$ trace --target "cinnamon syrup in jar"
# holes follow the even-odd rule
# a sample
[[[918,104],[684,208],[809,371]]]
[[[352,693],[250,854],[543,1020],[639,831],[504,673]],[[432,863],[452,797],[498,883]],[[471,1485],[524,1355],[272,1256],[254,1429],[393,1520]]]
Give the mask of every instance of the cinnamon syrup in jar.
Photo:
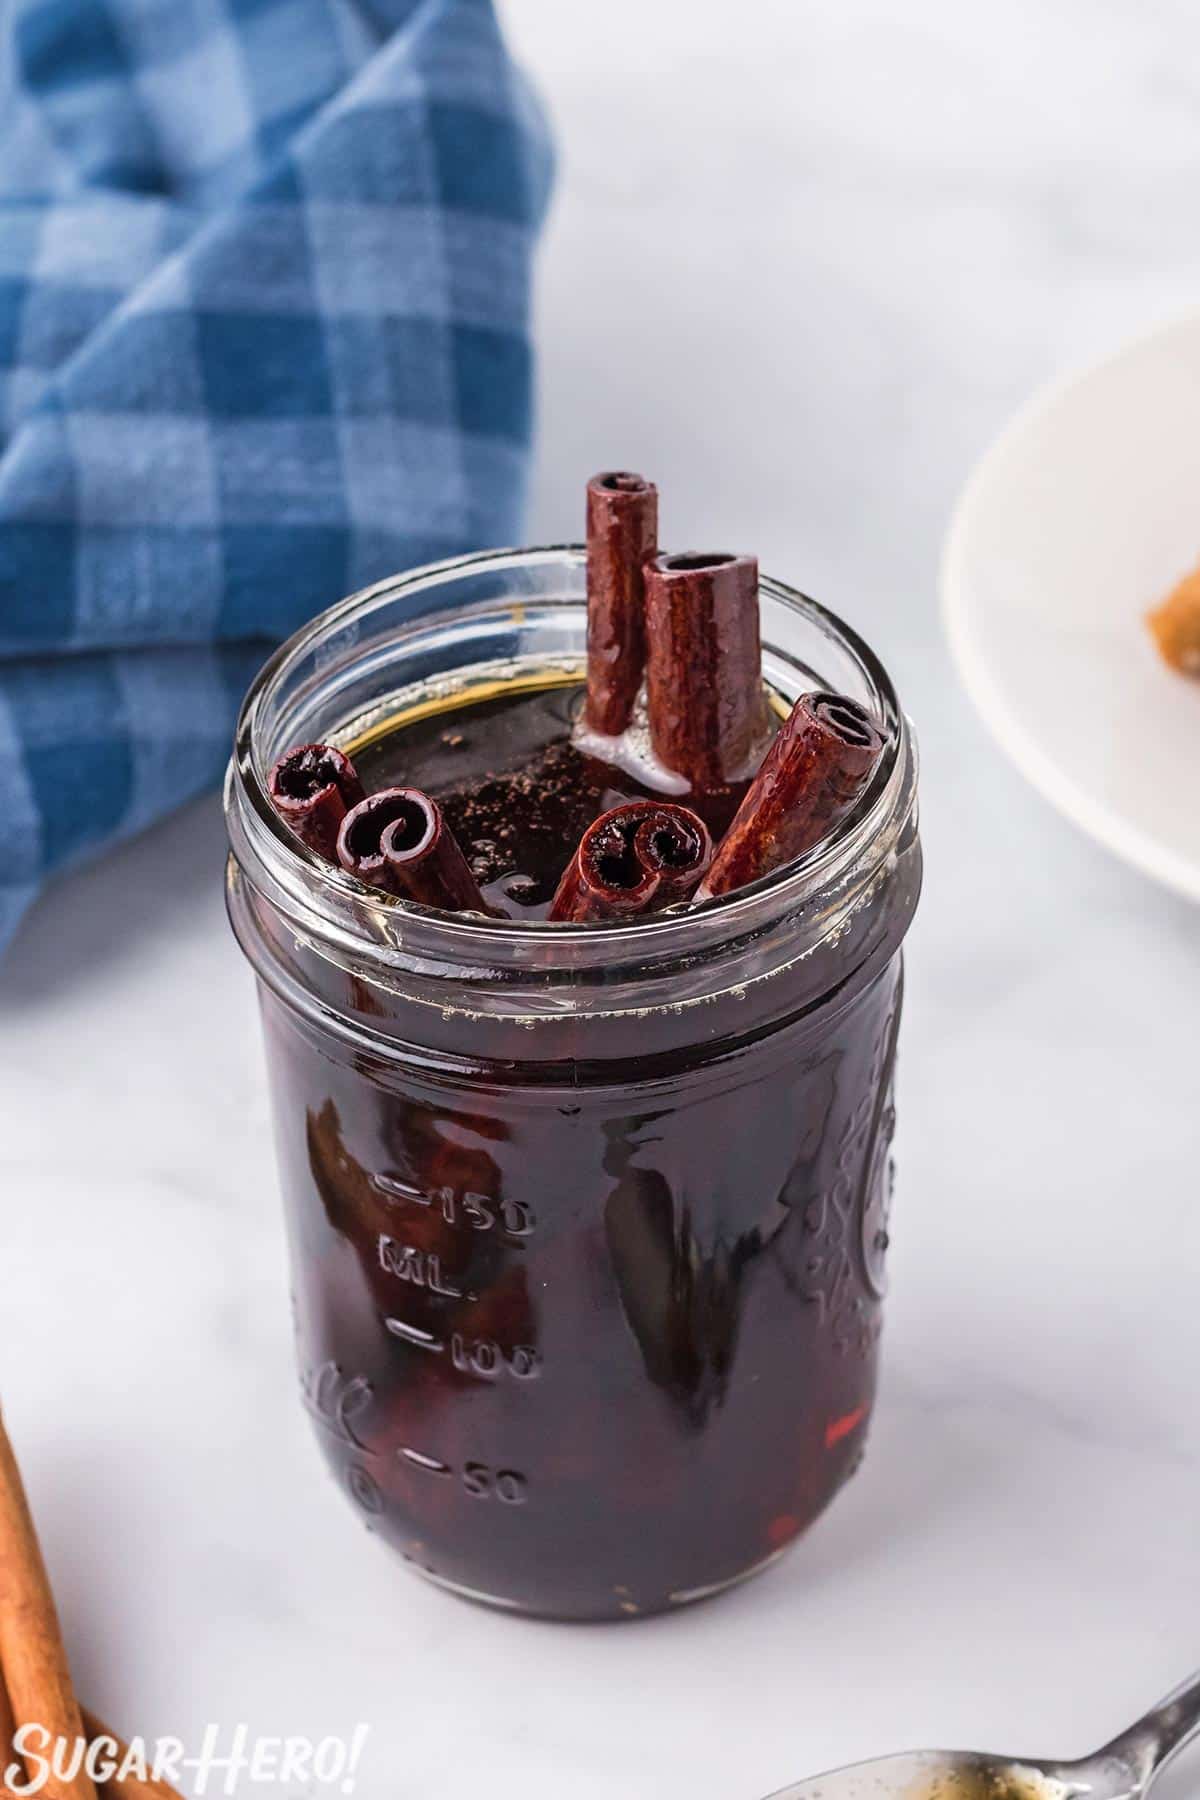
[[[417,1565],[452,1585],[541,1613],[622,1617],[679,1603],[762,1564],[807,1526],[858,1461],[873,1397],[890,1180],[891,1080],[901,983],[895,950],[910,904],[899,888],[849,993],[822,1004],[806,976],[767,1036],[741,1031],[744,1002],[732,993],[708,1004],[689,1045],[645,1012],[596,1037],[594,1066],[585,1022],[558,1068],[521,1069],[525,1030],[507,1032],[508,1067],[470,1057],[450,1087],[436,1060],[399,1080],[365,1058],[333,1058],[268,1010],[279,1114],[304,1125],[289,1179],[304,1244],[299,1287],[307,1395],[327,1453],[373,1526]],[[496,691],[397,721],[350,748],[368,791],[403,781],[437,797],[491,905],[514,918],[541,919],[574,844],[590,821],[621,800],[657,792],[647,781],[575,748],[569,739],[580,690],[566,684]]]
[[[902,987],[900,949],[921,885],[911,748],[882,671],[869,670],[892,712],[893,770],[861,846],[812,891],[777,883],[743,904],[738,897],[607,929],[539,924],[585,826],[620,800],[665,793],[651,764],[571,741],[581,693],[578,665],[530,655],[497,673],[482,623],[477,668],[459,670],[453,692],[423,692],[394,669],[392,695],[318,730],[351,754],[368,793],[396,784],[420,788],[438,801],[498,921],[423,914],[374,898],[326,930],[323,908],[358,904],[319,886],[302,916],[271,882],[259,836],[247,829],[236,779],[230,801],[232,923],[258,974],[291,1256],[301,1390],[327,1462],[364,1523],[418,1571],[466,1596],[552,1618],[623,1619],[672,1608],[715,1592],[764,1566],[807,1530],[861,1461],[874,1399],[890,1220],[894,1066]],[[763,623],[819,668],[825,638],[809,649],[798,595]],[[707,817],[716,835],[742,796],[731,790]],[[303,737],[291,721],[274,754]]]
[[[730,783],[714,794],[692,797],[644,752],[623,753],[619,746],[581,736],[577,728],[584,698],[583,684],[571,673],[549,682],[532,672],[526,679],[485,679],[446,702],[415,702],[347,746],[368,793],[395,785],[418,788],[437,800],[491,910],[512,919],[544,920],[560,878],[586,828],[601,814],[629,799],[684,797],[717,835],[727,826],[750,783]]]

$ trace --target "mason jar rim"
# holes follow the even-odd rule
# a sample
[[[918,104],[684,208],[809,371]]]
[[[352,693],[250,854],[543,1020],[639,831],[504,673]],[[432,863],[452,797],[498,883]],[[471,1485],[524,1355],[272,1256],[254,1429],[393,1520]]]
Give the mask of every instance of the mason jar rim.
[[[481,918],[443,912],[381,894],[313,852],[290,830],[271,803],[261,730],[264,711],[290,671],[306,656],[387,604],[417,592],[433,592],[468,573],[517,571],[561,563],[578,568],[585,563],[586,546],[566,543],[476,552],[403,571],[340,599],[305,624],[275,650],[253,679],[240,709],[226,783],[226,812],[235,859],[255,885],[268,884],[271,899],[298,929],[358,957],[403,971],[416,955],[423,970],[442,960],[460,976],[471,967],[494,973],[507,966],[560,979],[569,971],[632,963],[644,968],[739,940],[790,913],[809,908],[826,891],[842,885],[852,869],[887,855],[890,823],[900,829],[915,779],[913,738],[888,673],[870,646],[839,616],[790,585],[761,573],[758,590],[818,627],[860,666],[886,734],[886,747],[860,797],[831,833],[796,861],[726,896],[640,921],[588,924]],[[487,612],[503,596],[410,618],[395,634],[396,643],[452,618]],[[582,604],[567,594],[519,602],[527,611]]]

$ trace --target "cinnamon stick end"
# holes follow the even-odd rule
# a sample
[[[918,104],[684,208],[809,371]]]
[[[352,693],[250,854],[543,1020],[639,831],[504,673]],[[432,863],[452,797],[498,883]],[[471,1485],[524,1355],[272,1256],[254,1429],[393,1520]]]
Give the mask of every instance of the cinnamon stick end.
[[[422,905],[449,912],[490,913],[472,873],[436,801],[414,788],[389,788],[366,797],[343,818],[337,841],[337,859],[343,868],[367,884]]]
[[[703,821],[691,810],[672,803],[638,799],[612,808],[589,826],[559,884],[548,915],[550,922],[587,923],[643,915],[689,896],[709,866],[713,851],[711,836]]]
[[[336,861],[337,834],[345,814],[364,798],[364,789],[352,762],[341,750],[324,743],[309,743],[291,750],[276,762],[268,779],[268,793],[277,812],[301,840],[328,861]]]
[[[884,747],[885,736],[867,709],[851,698],[824,691],[801,695],[771,746],[715,856],[697,896],[705,900],[738,890],[796,860],[828,835],[849,813],[861,794]]]

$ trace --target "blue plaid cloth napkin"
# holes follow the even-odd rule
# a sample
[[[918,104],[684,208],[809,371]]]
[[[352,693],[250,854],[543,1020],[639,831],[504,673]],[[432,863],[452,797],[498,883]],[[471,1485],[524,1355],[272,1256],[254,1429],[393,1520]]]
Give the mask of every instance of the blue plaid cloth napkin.
[[[220,778],[241,693],[272,644],[340,595],[399,568],[482,545],[517,541],[530,435],[529,264],[549,185],[550,153],[540,113],[506,53],[489,0],[9,0],[0,7],[0,946],[46,877],[137,830]]]

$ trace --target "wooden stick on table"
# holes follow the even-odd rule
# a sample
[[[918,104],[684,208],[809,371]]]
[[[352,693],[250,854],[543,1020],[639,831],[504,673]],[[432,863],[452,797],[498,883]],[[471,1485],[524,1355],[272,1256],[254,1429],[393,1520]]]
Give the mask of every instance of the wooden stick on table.
[[[79,1708],[73,1691],[51,1591],[15,1457],[0,1416],[0,1782],[11,1758],[12,1739],[19,1722],[43,1724],[54,1738],[109,1738],[116,1746],[114,1760],[119,1768],[127,1758],[128,1746],[96,1716]],[[102,1792],[113,1800],[181,1800],[176,1790],[164,1781],[117,1775],[104,1784]],[[68,1785],[53,1777],[41,1791],[51,1800],[94,1800],[95,1788],[83,1771]],[[0,1784],[0,1800],[16,1799]]]
[[[133,1773],[123,1776],[118,1774],[101,1784],[100,1792],[111,1800],[183,1800],[176,1790],[164,1781],[149,1778],[143,1779]],[[108,1740],[116,1747],[111,1758],[120,1770],[128,1757],[129,1745],[96,1715],[86,1708],[81,1708],[84,1730],[90,1744],[101,1738]],[[11,1743],[16,1727],[6,1689],[0,1671],[0,1775],[6,1769],[11,1757]],[[0,1800],[18,1800],[8,1788],[0,1784]]]
[[[83,1724],[73,1688],[50,1585],[14,1453],[0,1416],[0,1661],[12,1714],[18,1722],[43,1725],[52,1744],[58,1738],[71,1745],[83,1735]],[[66,1781],[52,1774],[42,1790],[47,1800],[96,1800],[95,1787],[82,1767],[72,1779]]]
[[[0,1783],[2,1783],[4,1774],[13,1758],[12,1744],[16,1728],[16,1724],[3,1675],[0,1667]],[[4,1800],[5,1789],[0,1785],[0,1800]]]

